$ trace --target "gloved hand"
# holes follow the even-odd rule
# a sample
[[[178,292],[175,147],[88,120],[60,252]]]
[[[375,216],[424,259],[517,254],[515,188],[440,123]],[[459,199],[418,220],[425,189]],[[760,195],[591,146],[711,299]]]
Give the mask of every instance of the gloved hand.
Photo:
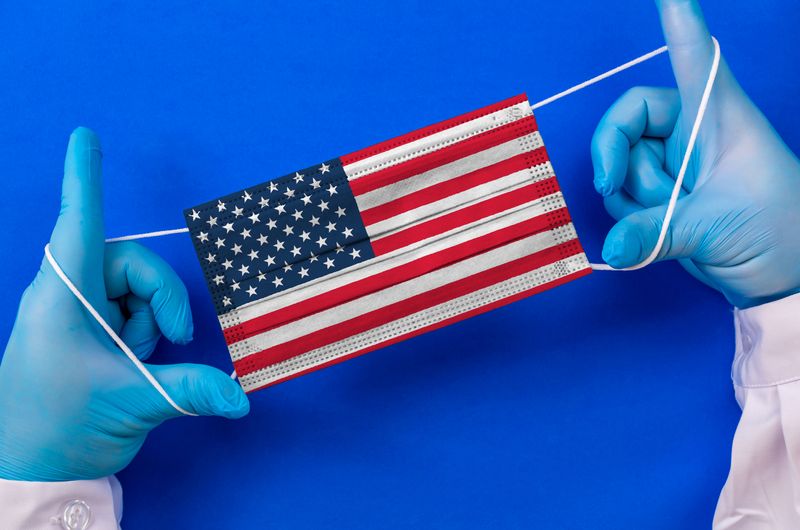
[[[775,300],[800,291],[800,238],[796,232],[800,224],[800,163],[754,104],[749,100],[723,59],[683,187],[685,192],[679,202],[659,259],[678,259],[690,273],[723,293],[732,304],[743,308]],[[658,6],[678,89],[636,87],[621,97],[608,111],[597,128],[592,144],[596,190],[603,195],[607,212],[620,221],[608,232],[602,258],[616,269],[639,264],[655,247],[668,202],[713,60],[713,44],[696,0],[659,0]]]
[[[180,415],[145,379],[60,280],[48,262],[43,260],[40,270],[23,295],[17,318],[0,367],[0,478],[30,481],[58,481],[104,477],[123,469],[137,453],[149,431],[167,419]],[[71,135],[66,156],[61,211],[50,241],[52,254],[66,274],[141,360],[149,357],[162,333],[172,342],[183,344],[192,339],[193,328],[187,293],[176,273],[158,256],[136,243],[104,243],[101,179],[101,149],[97,138],[89,129],[79,128]],[[250,405],[240,386],[224,373],[209,366],[186,364],[166,366],[148,365],[149,369],[178,405],[193,413],[237,418],[247,414]]]

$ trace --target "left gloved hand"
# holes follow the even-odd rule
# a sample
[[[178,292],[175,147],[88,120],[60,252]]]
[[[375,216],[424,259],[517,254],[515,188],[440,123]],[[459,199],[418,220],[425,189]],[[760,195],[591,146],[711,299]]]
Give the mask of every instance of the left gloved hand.
[[[167,419],[180,415],[144,378],[61,281],[45,259],[39,271],[23,295],[17,318],[0,367],[0,478],[29,481],[58,481],[99,478],[123,469],[139,451],[149,431]],[[191,340],[193,328],[186,289],[174,271],[155,254],[135,243],[104,243],[101,179],[101,153],[98,139],[89,129],[79,128],[71,135],[65,162],[61,212],[51,238],[51,252],[65,273],[141,360],[149,357],[162,333],[170,341],[182,344]],[[209,366],[186,364],[166,366],[148,365],[150,371],[178,405],[192,413],[237,418],[247,414],[250,405],[240,386],[223,372]]]

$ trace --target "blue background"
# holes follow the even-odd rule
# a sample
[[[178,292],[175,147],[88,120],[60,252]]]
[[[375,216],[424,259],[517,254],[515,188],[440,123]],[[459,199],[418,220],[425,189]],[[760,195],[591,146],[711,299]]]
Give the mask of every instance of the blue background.
[[[126,528],[390,528],[394,527],[683,529],[708,527],[729,463],[730,446],[738,416],[728,375],[733,348],[731,309],[721,297],[694,281],[675,264],[660,264],[635,274],[594,274],[542,295],[253,395],[251,413],[245,420],[179,419],[156,429],[133,464],[123,472]],[[2,263],[0,270],[0,335],[9,334],[20,294],[36,270],[58,209],[63,154],[69,132],[78,124],[93,127],[104,141],[106,219],[108,236],[182,226],[183,208],[524,91],[535,101],[663,44],[654,4],[639,1],[382,2],[217,2],[3,2],[0,6],[0,151]],[[800,147],[796,92],[800,54],[796,39],[800,13],[793,1],[706,0],[705,12],[735,74],[795,151]],[[538,119],[588,256],[599,259],[602,240],[611,223],[592,188],[589,143],[593,128],[608,105],[630,85],[673,83],[665,56],[538,112]],[[229,370],[230,362],[188,237],[148,242],[175,267],[190,289],[196,324],[195,342],[187,347],[162,346],[154,362],[201,361]]]

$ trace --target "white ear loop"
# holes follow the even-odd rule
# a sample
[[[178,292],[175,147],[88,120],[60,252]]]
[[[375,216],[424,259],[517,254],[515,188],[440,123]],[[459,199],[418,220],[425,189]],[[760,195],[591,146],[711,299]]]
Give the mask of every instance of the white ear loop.
[[[718,41],[712,37],[715,53],[711,69],[692,129],[687,147],[668,205],[657,244],[649,256],[637,265],[620,269],[616,269],[606,264],[590,264],[593,270],[614,271],[631,271],[641,269],[652,263],[658,256],[663,246],[673,215],[687,169],[708,104],[710,96],[717,74],[720,61],[720,49]],[[189,416],[198,416],[178,406],[141,361],[134,354],[88,301],[66,275],[53,257],[48,244],[44,248],[46,258],[58,276],[130,360],[139,371],[167,402],[180,413]],[[663,46],[604,73],[532,105],[532,109],[537,109],[590,86],[668,51],[667,46]],[[189,228],[178,228],[111,238],[107,239],[108,243],[157,237],[189,232]],[[235,371],[231,374],[231,379],[236,379],[237,375]]]

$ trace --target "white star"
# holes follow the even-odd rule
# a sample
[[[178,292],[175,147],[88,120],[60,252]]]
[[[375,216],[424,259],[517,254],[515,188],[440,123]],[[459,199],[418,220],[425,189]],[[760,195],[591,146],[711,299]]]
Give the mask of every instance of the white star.
[[[258,273],[257,278],[259,282],[264,281],[266,277],[264,272],[263,274],[263,272],[259,270],[259,275]]]
[[[318,206],[322,212],[328,209],[328,202],[324,201],[321,200]]]
[[[233,267],[232,262],[232,261],[228,259],[226,259],[222,264],[225,269],[227,270]]]
[[[296,174],[294,178],[295,183],[298,183],[303,181],[303,175],[298,172],[296,172]]]
[[[251,285],[247,290],[247,292],[251,297],[256,295],[257,290],[255,286]]]
[[[312,253],[314,252],[312,252],[310,257],[309,260],[310,263],[314,263],[314,262],[318,261],[318,257],[317,256]]]
[[[286,272],[288,272],[292,270],[292,265],[287,262],[285,262],[285,266],[283,267],[283,271]]]
[[[317,189],[320,187],[321,183],[322,182],[316,179],[317,178],[312,178],[311,184],[312,188]]]
[[[347,214],[344,208],[340,206],[336,211],[335,214],[336,212],[337,217],[341,217]]]
[[[264,208],[269,205],[269,199],[266,199],[268,198],[262,196],[259,201],[259,206],[262,208]]]
[[[234,292],[235,291],[240,289],[240,284],[237,282],[235,282],[231,284],[231,287]]]
[[[330,268],[334,267],[334,262],[330,257],[325,260],[324,264],[326,267],[326,269],[330,269]]]
[[[336,226],[336,224],[332,222],[329,222],[326,227],[328,231],[328,232],[332,232],[335,230]]]
[[[304,194],[302,198],[302,203],[303,201],[304,205],[308,205],[311,201],[311,198],[306,194]]]
[[[310,220],[310,224],[313,226],[318,226],[320,222],[320,220],[318,217],[314,216],[312,216],[312,217]]]
[[[330,166],[324,163],[320,166],[320,173],[323,174],[324,174],[330,171]]]
[[[226,209],[226,205],[220,200],[218,200],[218,202],[217,207],[219,212],[225,211]]]
[[[251,236],[251,233],[249,229],[244,228],[240,234],[244,240]]]
[[[337,194],[337,187],[332,184],[328,187],[327,191],[329,192],[330,196],[332,196],[335,194]]]
[[[344,250],[344,248],[337,244],[336,251],[337,254],[343,252]]]
[[[292,215],[292,216],[296,221],[302,219],[302,212],[299,210],[295,210],[295,211]]]
[[[243,202],[246,202],[252,199],[252,196],[248,193],[250,192],[245,191],[242,197],[243,198]]]
[[[266,256],[268,257],[264,260],[267,265],[274,265],[275,263],[275,258],[272,256]]]
[[[283,242],[279,240],[277,241],[276,241],[275,245],[274,245],[276,249],[277,250],[279,251],[284,249],[284,242]]]
[[[216,248],[220,248],[224,247],[225,240],[220,238],[217,238],[215,245],[218,247]]]
[[[354,259],[360,258],[360,250],[353,248],[350,253],[350,254],[353,260]]]
[[[292,255],[296,257],[296,256],[300,255],[301,251],[300,247],[294,246],[291,251]]]
[[[300,237],[303,241],[308,241],[310,238],[310,233],[306,231],[302,231],[304,232],[301,232]]]
[[[211,253],[208,253],[207,257],[203,258],[205,259],[210,263],[212,263],[216,261],[216,256]]]
[[[228,306],[232,303],[229,297],[225,296],[223,299],[223,304],[224,306]]]
[[[248,255],[252,261],[258,258],[258,251],[257,251],[254,249],[250,251],[250,252]]]
[[[234,244],[232,248],[234,255],[237,255],[242,252],[242,248],[241,245],[237,244]]]
[[[284,214],[285,212],[285,205],[283,204],[279,204],[279,205],[275,207],[276,212],[280,214]]]
[[[192,220],[195,221],[200,219],[200,214],[196,211],[193,208],[190,214]]]
[[[282,279],[276,276],[273,280],[272,282],[276,288],[283,285],[282,283]]]
[[[353,230],[350,228],[345,228],[342,232],[345,238],[348,238],[353,236]]]
[[[308,276],[308,269],[301,267],[298,273],[302,279]]]
[[[207,221],[207,222],[210,228],[216,225],[217,225],[217,218],[212,216],[211,215]]]
[[[259,216],[259,214],[254,212],[249,218],[252,222],[254,224],[255,224],[260,221]]]
[[[293,189],[287,187],[286,192],[285,190],[284,195],[288,198],[289,198],[293,197],[295,192],[294,191]]]
[[[327,242],[327,239],[320,236],[316,243],[321,247],[325,246]]]
[[[208,233],[201,231],[197,236],[197,237],[201,243],[209,241],[208,240]]]
[[[226,231],[226,233],[229,233],[233,231],[233,223],[230,223],[230,222],[222,226]]]
[[[257,239],[261,246],[265,245],[267,242],[267,236],[262,234]]]
[[[243,264],[240,268],[239,271],[242,276],[244,276],[247,274],[249,274],[249,266]]]
[[[243,208],[236,206],[233,211],[234,214],[237,218],[243,215]]]
[[[270,192],[273,192],[278,190],[278,186],[274,182],[270,182]]]
[[[277,226],[277,224],[275,220],[271,219],[266,223],[269,229],[275,229]]]
[[[216,275],[213,279],[216,285],[220,285],[224,283],[224,276],[220,275]]]
[[[287,237],[288,236],[292,234],[293,234],[293,227],[288,225],[287,224],[283,230]]]

